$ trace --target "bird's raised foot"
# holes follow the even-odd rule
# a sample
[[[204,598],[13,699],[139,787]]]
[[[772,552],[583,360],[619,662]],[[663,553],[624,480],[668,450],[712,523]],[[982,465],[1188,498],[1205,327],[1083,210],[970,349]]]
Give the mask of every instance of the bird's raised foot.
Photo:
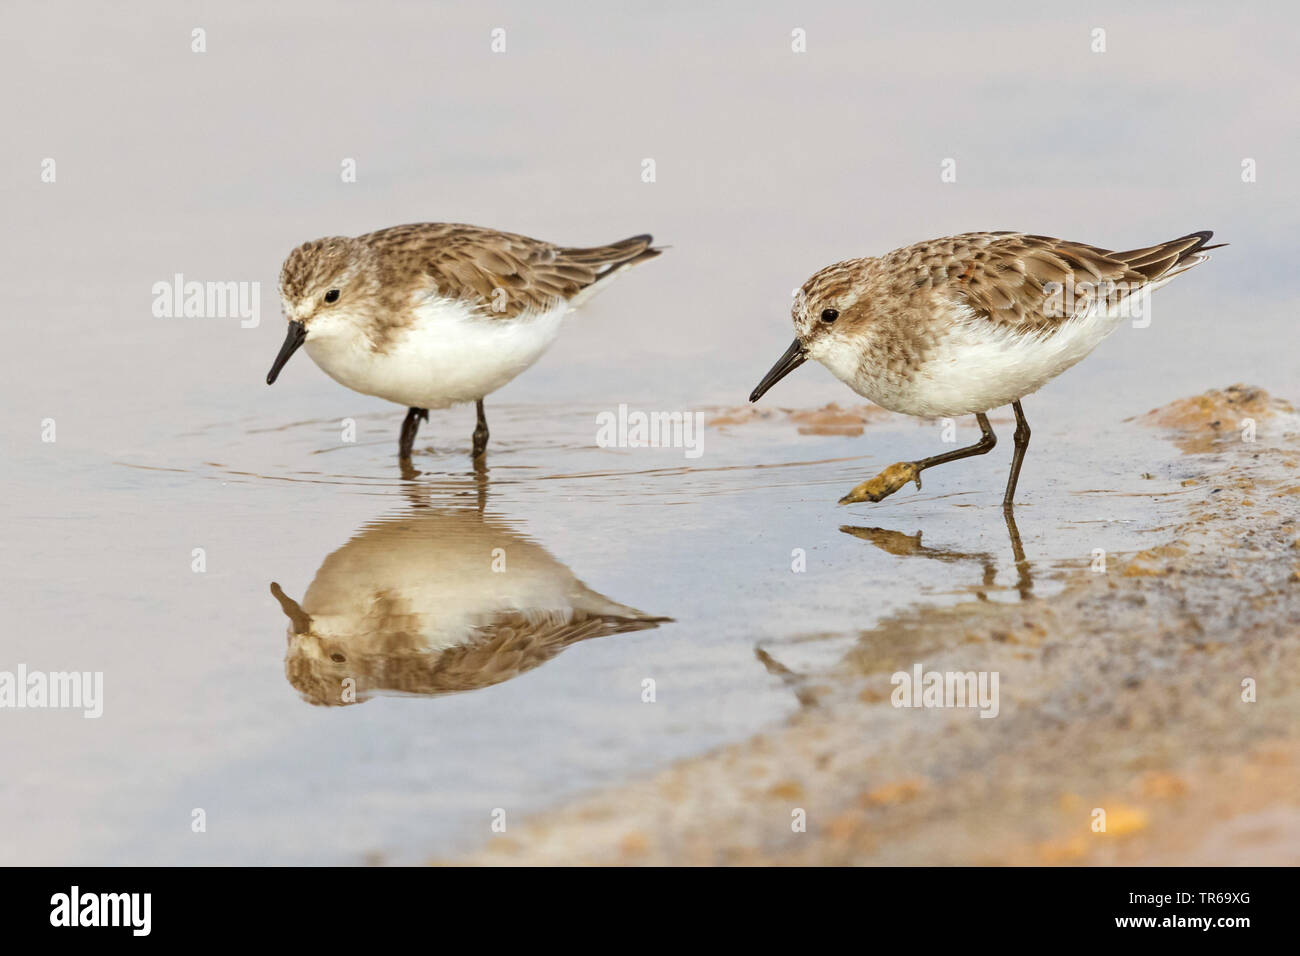
[[[847,504],[861,502],[879,502],[900,489],[910,481],[914,481],[919,491],[921,487],[920,471],[915,462],[898,462],[889,466],[873,478],[856,486],[846,495],[839,500],[838,504]]]

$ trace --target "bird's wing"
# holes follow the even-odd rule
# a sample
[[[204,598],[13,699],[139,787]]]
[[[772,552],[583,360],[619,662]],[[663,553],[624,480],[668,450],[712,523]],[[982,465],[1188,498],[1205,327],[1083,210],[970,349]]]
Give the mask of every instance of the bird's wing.
[[[460,224],[422,224],[396,227],[365,237],[384,249],[387,256],[401,259],[418,255],[431,290],[441,296],[471,303],[484,317],[511,318],[524,314],[546,311],[568,301],[619,268],[658,254],[651,246],[651,236],[641,235],[604,246],[588,248],[567,248],[525,236]]]
[[[1199,254],[1212,234],[1205,230],[1142,249],[1117,252],[1077,242],[1017,233],[981,233],[954,237],[946,241],[953,244],[930,270],[934,284],[968,304],[978,315],[1000,326],[1026,331],[1049,331],[1065,321],[1087,313],[1103,298],[1113,305],[1134,292],[1158,286],[1206,258]]]
[[[665,618],[625,618],[590,614],[577,610],[526,609],[497,612],[474,626],[472,640],[440,652],[429,676],[429,688],[422,693],[443,693],[467,690],[499,683],[540,665],[573,643],[592,638],[653,628]]]

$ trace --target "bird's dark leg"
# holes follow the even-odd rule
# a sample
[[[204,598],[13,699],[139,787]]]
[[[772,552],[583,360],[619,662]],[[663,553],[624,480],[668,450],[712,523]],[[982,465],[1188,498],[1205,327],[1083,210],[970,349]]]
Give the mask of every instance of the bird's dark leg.
[[[399,458],[403,461],[409,461],[414,441],[421,421],[428,421],[428,409],[410,407],[402,425],[399,448]]]
[[[488,496],[488,470],[483,458],[473,459],[477,511],[481,514],[484,512]]]
[[[1019,531],[1014,516],[1014,507],[1004,507],[1004,517],[1010,539],[1018,576],[1018,582],[1017,589],[1022,600],[1027,600],[1032,591],[1032,577],[1029,564],[1026,559]]]
[[[867,501],[878,502],[901,488],[910,481],[915,481],[919,490],[921,486],[920,473],[926,469],[949,462],[987,453],[995,447],[997,439],[984,413],[975,413],[982,432],[981,437],[975,444],[913,462],[898,462],[885,469],[874,478],[857,486],[838,502],[844,504]]]
[[[1004,510],[1014,508],[1014,495],[1024,457],[1029,442],[1031,431],[1025,418],[1019,399],[1011,404],[1018,422],[1013,436],[1014,440],[1014,451],[1011,469],[1004,497],[1003,505]]]
[[[472,458],[479,459],[485,452],[489,437],[489,430],[486,420],[483,400],[479,399],[476,404],[477,410],[477,424],[473,436],[473,447]]]

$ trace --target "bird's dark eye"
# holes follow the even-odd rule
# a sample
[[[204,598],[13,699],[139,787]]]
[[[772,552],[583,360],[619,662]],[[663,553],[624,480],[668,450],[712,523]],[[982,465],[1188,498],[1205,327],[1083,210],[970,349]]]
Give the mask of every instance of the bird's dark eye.
[[[339,298],[341,292],[337,289],[330,289],[325,295],[323,300],[327,303],[331,303],[336,302]]]
[[[330,655],[331,660],[337,663],[341,663],[346,662],[346,658],[343,654],[335,652]]]
[[[833,323],[838,318],[839,313],[836,309],[828,308],[821,313],[821,321],[825,323]]]

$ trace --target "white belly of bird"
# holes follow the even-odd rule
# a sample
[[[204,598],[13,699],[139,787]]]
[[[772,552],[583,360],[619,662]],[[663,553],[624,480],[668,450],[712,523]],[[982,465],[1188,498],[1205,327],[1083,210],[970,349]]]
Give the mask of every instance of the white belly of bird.
[[[480,399],[498,389],[536,362],[557,337],[568,305],[537,315],[493,319],[474,314],[463,302],[430,298],[412,310],[413,321],[405,330],[397,332],[381,351],[374,351],[362,336],[329,335],[314,342],[310,334],[304,346],[316,364],[337,381],[353,390],[414,408],[439,408]]]
[[[1034,392],[1085,357],[1120,324],[1124,316],[1119,309],[1100,309],[1068,321],[1051,333],[1021,334],[961,314],[910,379],[900,383],[860,380],[858,391],[878,404],[893,411],[924,417],[947,417],[982,412],[1008,404]]]

